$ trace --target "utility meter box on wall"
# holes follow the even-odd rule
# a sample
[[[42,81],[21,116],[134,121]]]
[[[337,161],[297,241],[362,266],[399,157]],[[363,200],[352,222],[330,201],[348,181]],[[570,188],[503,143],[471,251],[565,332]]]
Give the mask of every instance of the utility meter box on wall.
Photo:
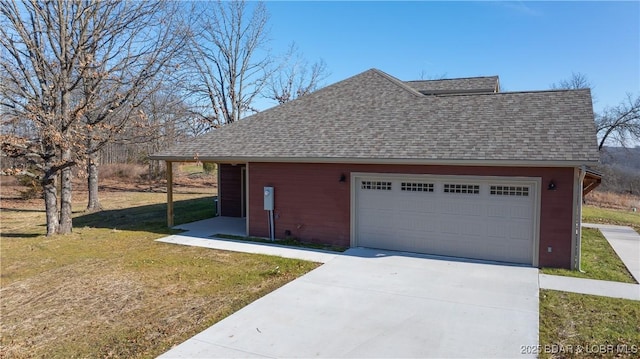
[[[264,210],[274,210],[274,188],[272,187],[264,187]]]

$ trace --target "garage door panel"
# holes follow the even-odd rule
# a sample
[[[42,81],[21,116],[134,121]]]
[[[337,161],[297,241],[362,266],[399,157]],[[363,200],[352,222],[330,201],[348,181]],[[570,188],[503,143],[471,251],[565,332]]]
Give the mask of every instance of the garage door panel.
[[[487,216],[495,218],[506,218],[510,216],[510,207],[500,204],[490,203],[492,204],[488,204],[485,208],[487,215]]]
[[[509,224],[508,229],[509,227],[509,234],[508,232],[509,237],[515,240],[525,240],[530,241],[531,237],[531,232],[526,226],[530,222],[522,221],[520,223],[516,222]]]
[[[433,225],[428,218],[433,217],[433,214],[429,213],[425,215],[421,215],[415,212],[403,212],[399,217],[398,221],[399,227],[410,233],[417,232],[421,232],[429,233],[434,231]],[[427,220],[424,218],[427,217]]]
[[[355,181],[356,197],[355,206],[357,243],[361,246],[453,256],[531,264],[533,260],[534,218],[534,205],[535,187],[530,183],[493,184],[488,180],[469,181],[465,180],[439,179],[424,181],[398,178],[384,179],[367,179],[368,184],[361,186],[361,182]]]
[[[379,226],[383,227],[386,226],[385,223],[384,218],[393,217],[394,215],[394,211],[390,209],[368,209],[363,211],[362,215],[360,220],[361,220],[363,227],[375,227]]]
[[[482,238],[486,236],[486,222],[481,218],[474,217],[463,223],[458,223],[460,229],[460,233],[466,237],[472,238],[474,237],[478,238]]]
[[[501,225],[497,225],[499,226],[489,226],[487,229],[486,234],[488,237],[501,238],[508,238],[509,236],[510,230],[507,226]]]
[[[526,206],[511,206],[512,210],[510,213],[510,218],[515,219],[521,219],[530,220],[533,215],[533,211],[530,205]]]
[[[421,196],[412,198],[405,196],[401,196],[398,200],[399,203],[395,204],[398,211],[412,213],[412,212],[421,213],[438,213],[439,209],[437,205],[437,201],[433,198],[420,198]],[[394,203],[389,203],[392,205]]]
[[[441,219],[437,225],[438,231],[444,234],[447,234],[452,235],[450,234],[456,235],[460,234],[460,227],[457,220],[451,218],[451,216],[443,216],[445,217]]]

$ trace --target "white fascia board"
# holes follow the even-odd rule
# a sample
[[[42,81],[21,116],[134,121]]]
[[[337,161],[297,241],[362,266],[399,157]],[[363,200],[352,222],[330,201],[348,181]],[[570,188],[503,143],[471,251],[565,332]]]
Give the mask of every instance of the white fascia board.
[[[434,165],[467,166],[530,167],[579,167],[585,165],[594,165],[599,163],[595,160],[592,161],[566,160],[557,161],[553,160],[481,160],[459,159],[442,159],[444,160],[421,159],[351,158],[313,157],[207,157],[201,156],[198,161],[205,162],[228,163],[246,163],[250,162],[261,163],[331,163],[354,164],[378,164],[401,165]],[[149,159],[156,160],[162,160],[174,162],[192,162],[196,161],[192,157],[166,156],[154,156]]]

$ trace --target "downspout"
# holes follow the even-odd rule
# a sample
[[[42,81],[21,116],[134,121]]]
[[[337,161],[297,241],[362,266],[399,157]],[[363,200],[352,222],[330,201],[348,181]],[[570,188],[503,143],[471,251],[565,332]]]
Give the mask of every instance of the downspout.
[[[581,268],[581,249],[582,219],[583,185],[584,179],[586,175],[586,168],[583,164],[579,169],[578,180],[576,185],[574,198],[576,199],[576,205],[575,209],[576,217],[575,222],[576,230],[575,228],[576,236],[576,250],[574,262],[575,263],[575,267],[578,271],[583,272]]]

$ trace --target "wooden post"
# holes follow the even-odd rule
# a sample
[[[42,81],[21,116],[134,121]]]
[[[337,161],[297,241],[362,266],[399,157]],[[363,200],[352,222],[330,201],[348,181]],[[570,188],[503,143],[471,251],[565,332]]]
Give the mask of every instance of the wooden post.
[[[173,196],[173,177],[172,162],[168,161],[166,162],[167,184],[167,221],[168,227],[174,227],[174,219]]]

